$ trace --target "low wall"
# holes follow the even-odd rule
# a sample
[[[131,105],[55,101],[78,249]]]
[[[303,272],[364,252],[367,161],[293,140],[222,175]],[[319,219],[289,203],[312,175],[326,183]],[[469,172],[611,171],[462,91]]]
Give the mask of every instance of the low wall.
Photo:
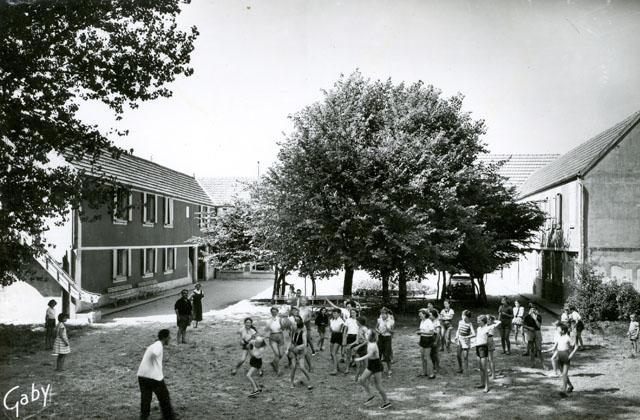
[[[252,279],[256,279],[265,280],[274,278],[274,271],[234,271],[218,270],[215,278],[218,280],[229,280]]]

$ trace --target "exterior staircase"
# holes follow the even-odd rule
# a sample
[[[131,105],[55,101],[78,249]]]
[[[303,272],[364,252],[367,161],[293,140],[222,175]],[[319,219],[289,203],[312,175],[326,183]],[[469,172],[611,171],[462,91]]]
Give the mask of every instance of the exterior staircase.
[[[49,254],[46,251],[44,254],[34,257],[34,258],[51,277],[56,280],[59,285],[65,290],[77,301],[94,304],[97,303],[101,296],[100,294],[89,292],[78,286],[75,282]]]

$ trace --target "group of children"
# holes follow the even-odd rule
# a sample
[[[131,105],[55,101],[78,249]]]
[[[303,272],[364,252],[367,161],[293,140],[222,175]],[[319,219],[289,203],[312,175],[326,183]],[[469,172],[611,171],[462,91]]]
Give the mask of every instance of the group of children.
[[[366,318],[360,316],[360,307],[356,301],[347,301],[340,307],[327,300],[325,305],[314,313],[304,297],[300,297],[289,307],[271,307],[271,316],[262,335],[258,333],[251,318],[247,318],[239,332],[242,354],[232,373],[235,374],[248,357],[250,367],[246,376],[252,387],[251,397],[255,397],[263,391],[253,377],[263,375],[262,362],[266,349],[270,347],[274,355],[271,365],[278,376],[282,374],[281,360],[286,356],[290,370],[291,388],[300,383],[312,390],[312,356],[316,355],[316,348],[323,352],[328,333],[330,355],[330,375],[349,374],[351,367],[355,368],[355,381],[363,386],[367,394],[366,404],[374,399],[370,386],[371,381],[382,398],[381,408],[389,407],[390,403],[382,386],[382,373],[392,376],[393,351],[392,340],[395,323],[392,311],[382,307],[374,326],[369,327]],[[498,328],[504,354],[511,354],[509,335],[514,329],[516,345],[519,332],[528,345],[526,355],[530,355],[533,365],[539,357],[543,365],[542,352],[552,352],[551,362],[556,374],[563,378],[561,396],[566,397],[573,389],[568,373],[571,359],[583,344],[581,335],[584,325],[576,309],[567,307],[560,321],[556,323],[556,335],[552,347],[546,350],[542,350],[541,316],[536,307],[531,304],[527,312],[516,300],[512,309],[503,298],[497,316],[484,314],[477,317],[477,329],[471,321],[471,311],[463,310],[454,335],[453,319],[455,314],[448,301],[444,301],[442,311],[435,310],[432,303],[418,311],[419,325],[417,332],[423,371],[418,376],[434,379],[440,368],[439,351],[450,351],[452,343],[456,346],[457,372],[469,375],[469,350],[475,348],[480,376],[479,389],[489,392],[489,380],[496,378],[494,337]],[[629,334],[635,353],[640,327],[632,315]],[[311,332],[311,318],[315,318],[318,339],[315,347]],[[296,375],[299,371],[303,378],[297,382]]]

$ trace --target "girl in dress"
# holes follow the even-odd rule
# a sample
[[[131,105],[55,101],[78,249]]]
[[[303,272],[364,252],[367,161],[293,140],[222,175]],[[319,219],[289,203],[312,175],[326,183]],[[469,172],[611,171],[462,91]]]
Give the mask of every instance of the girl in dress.
[[[443,333],[443,339],[441,343],[441,350],[444,351],[446,346],[447,352],[450,352],[451,338],[453,327],[452,321],[454,316],[454,310],[450,307],[450,303],[447,299],[444,302],[444,307],[440,313],[440,320],[442,325]]]
[[[419,342],[422,365],[422,374],[418,375],[420,377],[427,377],[430,379],[434,379],[436,375],[429,372],[429,365],[428,361],[430,357],[432,348],[437,345],[436,342],[436,332],[435,325],[432,320],[431,314],[428,313],[428,310],[423,308],[419,310],[418,314],[420,322],[419,328],[417,332],[419,336]],[[433,368],[435,372],[435,363]]]
[[[249,349],[249,345],[251,341],[255,339],[258,334],[257,329],[253,326],[253,322],[251,318],[245,318],[243,326],[239,329],[238,333],[240,336],[240,343],[242,351],[241,357],[235,367],[232,371],[232,375],[235,375],[237,371],[242,365],[245,361],[250,352]],[[262,377],[262,371],[260,368],[260,374]]]
[[[640,325],[636,319],[636,315],[631,313],[630,318],[630,323],[628,331],[628,337],[630,338],[631,346],[631,357],[636,357],[638,348],[638,340],[640,333]]]
[[[384,403],[379,407],[384,410],[392,405],[388,400],[385,392],[381,385],[383,368],[380,356],[380,352],[377,343],[377,333],[371,329],[368,334],[367,353],[363,356],[356,359],[356,362],[367,361],[367,367],[359,380],[359,382],[363,387],[367,393],[368,397],[364,404],[366,404],[372,401],[375,397],[371,392],[369,384],[370,377],[373,377],[375,387],[378,391]]]
[[[58,325],[56,329],[56,336],[53,347],[53,354],[57,354],[56,371],[64,371],[64,363],[66,355],[70,353],[70,346],[69,342],[65,323],[69,318],[67,314],[63,313],[58,315]]]
[[[262,391],[262,387],[257,384],[253,378],[253,374],[257,371],[261,377],[262,375],[262,360],[266,347],[266,343],[262,337],[256,337],[247,344],[247,349],[250,355],[250,368],[246,375],[247,379],[250,381],[253,390],[249,397],[255,397]]]
[[[50,300],[46,311],[45,320],[45,349],[49,350],[53,349],[53,345],[56,335],[56,320],[55,307],[57,303],[55,300]]]
[[[291,388],[295,388],[295,372],[299,369],[307,380],[307,389],[309,390],[313,389],[309,373],[305,367],[305,357],[307,345],[307,338],[306,329],[303,321],[300,316],[295,316],[295,323],[294,325],[291,346],[289,350],[291,357],[294,362],[292,368],[290,377],[291,383]],[[299,381],[304,385],[304,380]]]
[[[380,311],[380,316],[377,321],[376,331],[378,334],[378,343],[382,362],[387,365],[387,376],[390,377],[392,373],[391,369],[391,365],[393,362],[392,337],[395,324],[393,315],[389,309],[384,306]]]
[[[194,328],[197,328],[198,322],[202,321],[202,301],[204,294],[201,288],[201,284],[196,284],[191,296],[191,299],[193,303],[193,320],[195,324]]]
[[[470,346],[471,338],[476,336],[473,326],[470,321],[470,316],[471,314],[469,310],[464,310],[462,313],[462,317],[458,324],[458,328],[456,333],[455,340],[458,346],[457,349],[458,373],[465,373],[466,376],[469,376],[468,355]],[[462,362],[464,358],[464,370]]]
[[[518,333],[520,332],[522,336],[523,344],[525,340],[525,334],[523,326],[524,311],[526,310],[521,306],[518,300],[515,300],[513,310],[513,319],[512,323],[514,327],[514,333],[515,331],[514,340],[514,344],[518,345]]]

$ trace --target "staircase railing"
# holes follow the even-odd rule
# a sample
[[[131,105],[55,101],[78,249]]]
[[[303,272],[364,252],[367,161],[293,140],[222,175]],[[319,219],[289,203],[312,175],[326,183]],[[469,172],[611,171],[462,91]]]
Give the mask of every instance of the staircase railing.
[[[71,295],[76,300],[89,303],[97,303],[101,295],[96,293],[86,291],[77,285],[76,283],[49,254],[45,252],[44,254],[34,257],[37,262],[56,280],[59,285]]]

